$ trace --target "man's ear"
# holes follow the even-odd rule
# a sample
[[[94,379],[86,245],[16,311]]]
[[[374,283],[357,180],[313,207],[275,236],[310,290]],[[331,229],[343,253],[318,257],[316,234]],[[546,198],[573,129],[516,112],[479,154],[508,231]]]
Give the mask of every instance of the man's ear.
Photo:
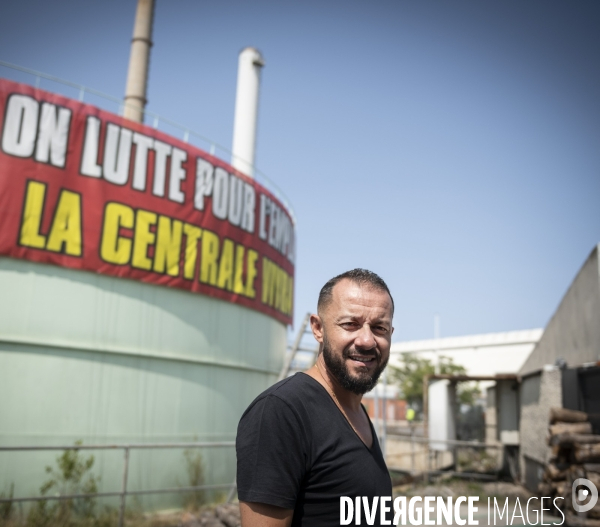
[[[318,314],[311,314],[310,318],[310,322],[311,328],[313,335],[317,342],[322,343],[323,341],[323,325],[322,320]]]

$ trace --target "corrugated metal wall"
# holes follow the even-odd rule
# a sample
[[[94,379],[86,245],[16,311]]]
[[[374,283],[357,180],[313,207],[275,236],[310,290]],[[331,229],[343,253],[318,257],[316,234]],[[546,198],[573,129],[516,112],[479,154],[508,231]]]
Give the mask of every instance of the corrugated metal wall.
[[[114,443],[234,440],[238,419],[252,398],[276,380],[286,347],[286,326],[260,313],[232,304],[186,291],[0,257],[0,445],[68,444],[80,439],[85,443]],[[129,485],[130,490],[157,488],[187,484],[183,451],[152,451],[132,452]],[[15,496],[35,495],[45,478],[44,465],[54,464],[57,452],[29,453],[0,453],[0,493],[15,482]],[[207,483],[223,483],[233,481],[236,457],[231,447],[202,452]],[[120,490],[123,453],[119,452],[95,452],[94,474],[102,476],[101,491]],[[176,506],[182,498],[164,495],[145,502],[155,507]]]

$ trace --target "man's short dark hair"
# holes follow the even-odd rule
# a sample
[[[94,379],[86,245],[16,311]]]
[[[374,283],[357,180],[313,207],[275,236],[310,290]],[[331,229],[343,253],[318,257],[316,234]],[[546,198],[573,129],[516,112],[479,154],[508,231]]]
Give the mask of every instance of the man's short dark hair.
[[[374,289],[386,292],[390,297],[392,305],[392,316],[394,311],[394,303],[393,298],[386,283],[380,276],[373,272],[362,268],[356,268],[345,272],[330,279],[322,288],[319,295],[317,308],[320,315],[323,309],[331,302],[333,289],[338,282],[347,279],[359,285],[364,285],[372,287]]]

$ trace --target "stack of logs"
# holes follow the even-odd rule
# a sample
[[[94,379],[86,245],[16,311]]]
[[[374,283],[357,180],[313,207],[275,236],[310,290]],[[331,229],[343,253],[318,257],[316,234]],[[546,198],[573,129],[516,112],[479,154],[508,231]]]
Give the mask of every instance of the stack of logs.
[[[548,442],[551,450],[550,460],[545,470],[544,479],[538,489],[541,496],[561,497],[565,499],[556,500],[556,504],[561,507],[566,517],[566,523],[573,526],[592,527],[600,527],[600,501],[590,510],[584,513],[576,514],[572,505],[572,484],[576,479],[587,478],[600,489],[600,435],[592,435],[592,427],[585,412],[574,411],[562,408],[552,408],[550,412],[550,421]],[[587,504],[590,499],[585,499],[581,504]]]

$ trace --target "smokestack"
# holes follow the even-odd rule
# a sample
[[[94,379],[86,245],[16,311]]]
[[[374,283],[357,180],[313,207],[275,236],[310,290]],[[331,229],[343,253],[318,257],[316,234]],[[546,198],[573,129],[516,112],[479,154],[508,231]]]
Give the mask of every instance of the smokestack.
[[[265,65],[262,56],[258,50],[250,46],[241,51],[239,58],[234,124],[232,152],[232,166],[248,176],[253,177],[254,171],[259,93],[261,68]]]
[[[124,117],[137,122],[143,122],[144,109],[147,102],[146,96],[150,49],[152,45],[152,32],[154,9],[154,0],[138,0],[136,15],[133,34],[125,97]]]

